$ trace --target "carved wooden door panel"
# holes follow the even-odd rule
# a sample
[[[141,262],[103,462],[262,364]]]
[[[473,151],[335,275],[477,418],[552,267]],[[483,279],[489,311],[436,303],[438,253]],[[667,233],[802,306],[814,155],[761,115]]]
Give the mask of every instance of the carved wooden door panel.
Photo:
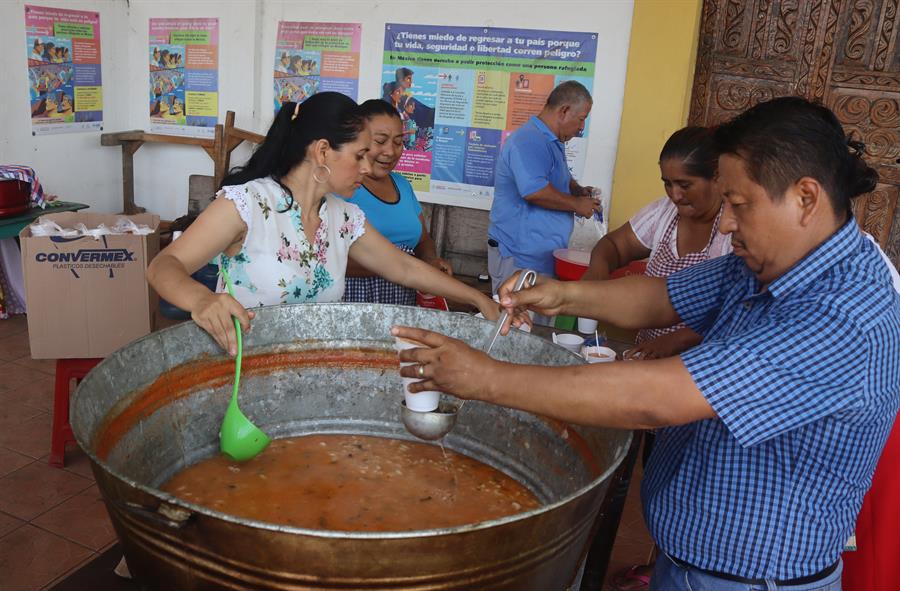
[[[823,102],[835,112],[849,134],[866,143],[866,160],[878,170],[881,179],[874,192],[855,200],[854,211],[862,227],[875,236],[895,265],[900,266],[900,135],[900,19],[899,0],[704,0],[697,60],[689,119],[691,124],[708,125],[725,121],[748,107],[777,96],[796,95]]]

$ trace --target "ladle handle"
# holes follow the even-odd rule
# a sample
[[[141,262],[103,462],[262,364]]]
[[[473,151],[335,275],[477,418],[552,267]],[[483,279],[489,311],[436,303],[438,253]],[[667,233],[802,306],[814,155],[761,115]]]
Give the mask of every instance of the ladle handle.
[[[520,291],[527,282],[530,287],[536,283],[537,273],[532,270],[522,270],[513,288],[513,293]],[[497,323],[492,337],[488,345],[485,349],[486,354],[490,353],[497,339],[500,334],[501,330],[509,315],[508,311],[504,309]]]
[[[231,398],[231,404],[237,404],[237,396],[239,389],[242,361],[242,335],[240,323],[237,317],[232,317],[235,329],[237,349],[235,359],[235,373],[232,400]],[[227,292],[234,299],[234,289],[226,268],[224,264],[220,264],[220,268]]]

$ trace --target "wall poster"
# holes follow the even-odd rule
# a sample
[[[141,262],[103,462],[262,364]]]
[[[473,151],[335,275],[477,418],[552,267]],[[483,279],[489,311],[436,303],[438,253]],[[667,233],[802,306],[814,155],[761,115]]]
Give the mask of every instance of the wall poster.
[[[280,21],[277,32],[274,71],[274,112],[278,112],[284,102],[302,102],[310,96],[320,91],[339,91],[357,102],[360,54],[361,25],[352,23],[329,23]]]
[[[38,135],[69,132],[102,130],[103,113],[101,75],[99,13],[26,5],[25,10],[26,45],[32,127],[32,135]]]
[[[150,130],[155,133],[205,138],[213,138],[218,114],[218,18],[150,18],[149,23],[149,98]]]
[[[531,116],[539,113],[552,89],[565,80],[576,80],[592,91],[597,45],[597,33],[547,31],[505,28],[455,27],[388,23],[385,29],[381,97],[396,106],[404,121],[406,149],[396,169],[409,179],[417,191],[421,191],[489,198],[493,196],[494,172],[497,157],[504,140]],[[574,176],[579,179],[583,171],[589,121],[582,136],[567,143],[567,157]]]

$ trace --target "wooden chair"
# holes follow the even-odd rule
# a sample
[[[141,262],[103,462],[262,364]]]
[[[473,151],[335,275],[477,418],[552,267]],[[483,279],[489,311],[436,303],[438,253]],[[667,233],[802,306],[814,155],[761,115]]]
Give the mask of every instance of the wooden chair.
[[[230,167],[231,153],[242,143],[246,141],[259,145],[264,139],[263,135],[238,128],[234,126],[235,112],[227,111],[224,125],[218,124],[215,130],[215,153],[213,157],[215,165],[214,172],[214,181],[215,189],[219,188]]]
[[[231,152],[246,140],[256,144],[263,142],[265,136],[234,127],[235,112],[227,111],[225,123],[216,125],[213,139],[184,137],[147,133],[141,130],[107,133],[101,134],[101,146],[121,146],[122,152],[123,182],[123,212],[127,214],[142,213],[145,209],[136,205],[134,198],[134,175],[133,158],[136,151],[145,143],[163,143],[200,146],[214,162],[214,174],[213,179],[214,189],[218,188],[229,168]]]

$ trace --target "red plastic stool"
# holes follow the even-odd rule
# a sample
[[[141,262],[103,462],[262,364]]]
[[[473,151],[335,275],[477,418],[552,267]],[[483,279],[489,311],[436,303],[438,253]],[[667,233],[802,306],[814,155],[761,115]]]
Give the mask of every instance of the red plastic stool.
[[[49,458],[49,465],[60,468],[64,467],[65,457],[65,451],[67,443],[74,443],[75,439],[69,421],[70,382],[74,379],[78,384],[103,358],[79,358],[75,359],[57,359],[56,366],[51,451]]]

